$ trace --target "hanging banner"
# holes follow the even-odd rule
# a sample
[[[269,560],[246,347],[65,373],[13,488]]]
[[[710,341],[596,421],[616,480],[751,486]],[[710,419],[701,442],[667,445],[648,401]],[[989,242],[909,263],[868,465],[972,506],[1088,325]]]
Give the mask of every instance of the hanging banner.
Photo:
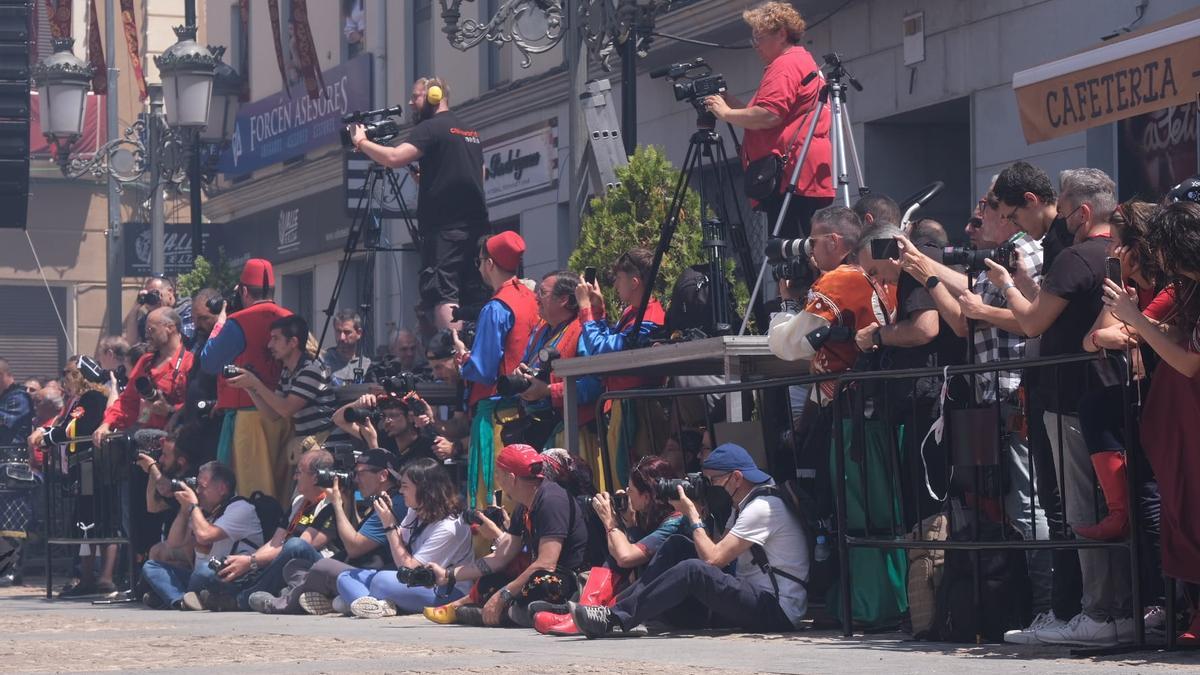
[[[1154,26],[1113,40],[1100,47],[1014,74],[1013,81],[1022,126],[1026,140],[1032,144],[1173,106],[1189,104],[1200,87],[1200,10],[1194,10]]]
[[[249,31],[250,13],[249,0],[239,0],[239,11],[240,29],[238,33],[239,44],[238,49],[238,60],[237,69],[239,73],[246,74],[250,72],[249,63]],[[248,76],[240,77],[241,85],[239,96],[239,101],[244,103],[250,100],[251,92]]]
[[[72,31],[71,25],[72,21],[72,0],[46,0],[51,34],[51,38],[62,38],[71,37]]]
[[[140,54],[139,41],[133,4],[133,0],[121,0],[120,4],[124,31],[134,78],[139,88],[139,101],[145,101],[148,95],[144,70]]]
[[[101,39],[95,0],[90,0],[90,6],[88,26],[88,63],[93,68],[92,85],[92,91],[97,94],[107,94],[107,69]]]
[[[306,0],[291,0],[291,28],[295,43],[296,55],[300,72],[304,79],[309,98],[318,98],[322,95],[325,86],[311,30],[309,23]]]
[[[274,46],[279,70],[284,89],[290,98],[291,96],[283,50],[281,30],[281,23],[279,7],[279,0],[268,0],[268,6],[273,36]]]

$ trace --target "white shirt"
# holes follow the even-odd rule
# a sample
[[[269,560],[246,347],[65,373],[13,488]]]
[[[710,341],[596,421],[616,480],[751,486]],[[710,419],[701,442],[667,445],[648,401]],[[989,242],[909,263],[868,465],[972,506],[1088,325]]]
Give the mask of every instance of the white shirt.
[[[247,500],[238,500],[229,504],[212,525],[220,529],[226,534],[225,538],[215,542],[207,553],[202,553],[197,549],[195,553],[195,569],[205,565],[211,557],[221,558],[233,552],[245,554],[253,553],[264,543],[259,519],[253,505]],[[234,543],[237,543],[237,548],[234,552]]]
[[[778,496],[761,496],[749,501],[743,500],[731,515],[727,525],[731,536],[762,546],[772,567],[800,579],[807,579],[809,572],[809,555],[807,539],[802,527]],[[779,587],[779,604],[794,626],[798,628],[807,608],[807,592],[803,586],[776,573],[775,577]],[[736,559],[736,576],[758,588],[775,593],[771,580],[752,560],[752,552],[748,549]]]
[[[422,530],[416,540],[412,542],[412,532],[417,523],[417,515],[415,509],[409,508],[400,526],[400,533],[412,556],[422,564],[434,563],[446,569],[474,563],[474,556],[472,538],[470,527],[461,517],[449,517],[429,525]],[[469,591],[472,582],[464,581],[456,584],[464,593]]]

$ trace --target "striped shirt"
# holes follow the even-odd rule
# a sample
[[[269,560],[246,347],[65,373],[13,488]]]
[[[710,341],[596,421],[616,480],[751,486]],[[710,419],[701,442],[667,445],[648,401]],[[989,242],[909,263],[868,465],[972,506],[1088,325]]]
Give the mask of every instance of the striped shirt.
[[[973,343],[978,363],[985,363],[1024,358],[1026,354],[1028,339],[1022,335],[1006,331],[990,324],[980,323],[975,332]],[[996,371],[999,377],[998,388],[992,372],[980,373],[976,378],[976,398],[979,403],[995,403],[998,394],[1001,401],[1011,401],[1022,381],[1022,371],[1003,371]],[[1024,232],[1019,232],[1006,242],[1015,246],[1031,278],[1036,282],[1041,283],[1043,265],[1043,245]],[[980,272],[975,280],[974,289],[981,297],[984,304],[999,308],[1007,308],[1008,303],[1004,293],[991,282],[986,272]]]
[[[333,426],[332,417],[335,407],[335,396],[331,381],[330,370],[320,362],[303,357],[294,371],[284,368],[281,373],[277,390],[278,394],[285,397],[291,394],[299,396],[305,401],[305,405],[292,418],[296,436],[308,436],[330,430]]]

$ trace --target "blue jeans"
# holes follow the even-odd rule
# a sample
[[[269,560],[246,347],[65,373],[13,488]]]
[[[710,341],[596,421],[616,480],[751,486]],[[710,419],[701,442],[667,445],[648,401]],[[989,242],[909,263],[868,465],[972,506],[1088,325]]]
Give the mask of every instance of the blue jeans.
[[[464,593],[456,587],[447,592],[444,587],[427,588],[417,587],[409,587],[398,580],[397,572],[388,570],[353,569],[342,573],[336,578],[339,595],[348,605],[359,598],[367,596],[382,600],[389,600],[397,605],[399,613],[413,614],[422,612],[426,607],[443,605],[463,597]]]
[[[204,584],[207,580],[201,576],[194,574],[192,570],[177,567],[153,560],[145,562],[142,568],[142,574],[143,578],[156,594],[170,606],[182,600],[183,595],[187,592],[199,591],[204,588]]]
[[[284,577],[284,567],[288,562],[298,559],[315,562],[323,558],[322,554],[304,540],[296,537],[286,539],[279,553],[263,571],[255,583],[243,589],[238,593],[237,602],[240,609],[249,610],[248,598],[252,593],[261,591],[277,595],[286,585]]]

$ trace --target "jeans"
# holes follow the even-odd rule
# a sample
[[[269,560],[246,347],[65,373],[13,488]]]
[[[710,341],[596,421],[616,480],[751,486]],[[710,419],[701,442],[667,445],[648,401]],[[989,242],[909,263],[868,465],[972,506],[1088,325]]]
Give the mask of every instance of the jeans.
[[[648,620],[663,616],[690,599],[697,601],[714,614],[722,625],[755,632],[779,632],[796,630],[772,592],[755,586],[695,557],[695,547],[691,539],[682,535],[672,535],[663,544],[644,570],[640,579],[624,593],[611,609],[612,615],[625,628],[632,628]]]
[[[1033,484],[1039,504],[1044,510],[1049,525],[1051,540],[1066,540],[1071,536],[1067,529],[1053,451],[1047,431],[1044,410],[1040,400],[1041,396],[1036,387],[1028,390],[1028,410],[1026,416],[1028,435],[1035,473]],[[1066,619],[1079,613],[1082,585],[1078,553],[1073,549],[1054,549],[1051,555],[1053,562],[1052,607],[1057,617]]]
[[[456,587],[446,593],[444,587],[427,588],[417,587],[410,587],[399,581],[396,570],[353,569],[340,574],[337,579],[338,594],[348,605],[359,598],[367,596],[382,600],[389,600],[396,604],[399,614],[413,614],[422,612],[426,607],[443,605],[463,597],[464,593]]]
[[[193,570],[176,567],[160,562],[152,560],[146,562],[142,568],[142,576],[146,582],[161,599],[169,605],[173,605],[182,600],[184,593],[198,591],[204,588],[204,583],[209,580],[193,573]]]
[[[1050,536],[1049,522],[1040,504],[1040,496],[1032,493],[1032,478],[1029,445],[1018,434],[1009,432],[1005,438],[1002,457],[1009,480],[1004,506],[1010,520],[1025,540],[1048,541]],[[1026,550],[1027,566],[1032,588],[1032,610],[1035,615],[1050,609],[1052,604],[1053,574],[1053,553],[1051,549]]]
[[[276,613],[304,613],[298,601],[305,592],[315,592],[330,597],[337,595],[337,578],[343,572],[357,569],[342,562],[329,558],[322,558],[314,563],[300,557],[291,561],[283,568],[283,575],[288,585],[283,594],[271,602]]]
[[[265,568],[254,584],[242,590],[238,595],[237,600],[239,608],[245,610],[249,609],[248,598],[252,593],[262,591],[276,595],[285,587],[286,583],[284,572],[285,565],[292,560],[300,559],[315,563],[323,558],[322,554],[304,540],[296,537],[286,539],[277,557]]]
[[[1097,522],[1095,490],[1090,456],[1077,417],[1045,412],[1045,422],[1052,448],[1056,469],[1064,478],[1065,487],[1063,497],[1067,521],[1071,526],[1090,525]],[[1103,621],[1109,618],[1121,619],[1131,617],[1130,562],[1128,552],[1118,549],[1083,549],[1078,551],[1082,581],[1081,611],[1093,619]],[[1060,418],[1062,442],[1059,446]]]

